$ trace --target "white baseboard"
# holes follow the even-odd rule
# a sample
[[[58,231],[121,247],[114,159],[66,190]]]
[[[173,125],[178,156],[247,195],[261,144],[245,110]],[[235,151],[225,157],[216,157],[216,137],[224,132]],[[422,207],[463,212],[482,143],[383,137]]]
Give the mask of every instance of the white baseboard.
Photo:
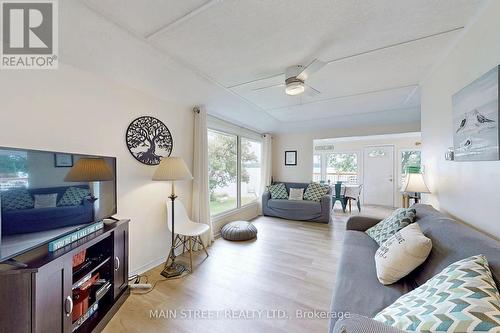
[[[129,271],[129,276],[133,276],[138,274],[142,274],[161,264],[165,262],[166,259],[165,256],[162,256],[149,262],[134,269]]]

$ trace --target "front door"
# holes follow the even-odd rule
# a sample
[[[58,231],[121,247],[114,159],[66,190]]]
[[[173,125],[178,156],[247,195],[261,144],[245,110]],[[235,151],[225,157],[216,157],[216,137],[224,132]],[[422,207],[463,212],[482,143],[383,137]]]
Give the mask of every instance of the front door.
[[[364,147],[363,162],[363,178],[364,204],[373,205],[377,205],[393,207],[394,205],[394,146],[385,145],[383,146],[374,146]]]

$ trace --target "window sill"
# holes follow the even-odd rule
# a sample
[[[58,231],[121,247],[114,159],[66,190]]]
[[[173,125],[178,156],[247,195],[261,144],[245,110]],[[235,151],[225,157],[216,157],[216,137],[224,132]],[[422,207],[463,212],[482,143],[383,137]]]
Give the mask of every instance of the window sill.
[[[247,209],[252,208],[257,208],[259,204],[258,201],[256,201],[247,204],[238,208],[232,209],[222,213],[212,216],[211,215],[211,220],[214,224],[219,222],[225,219],[226,218],[239,213]]]

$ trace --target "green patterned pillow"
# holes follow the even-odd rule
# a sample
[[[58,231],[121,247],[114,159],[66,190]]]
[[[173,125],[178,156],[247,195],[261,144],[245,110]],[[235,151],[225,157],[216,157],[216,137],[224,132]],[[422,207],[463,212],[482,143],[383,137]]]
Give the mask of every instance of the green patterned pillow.
[[[274,184],[267,187],[268,191],[270,192],[272,200],[273,199],[288,199],[288,194],[285,185],[282,183],[277,183],[279,184]]]
[[[414,222],[416,214],[415,209],[411,209],[399,208],[393,212],[390,216],[381,221],[374,226],[365,231],[373,239],[381,246],[384,242],[397,232],[406,226]]]
[[[15,210],[30,209],[34,208],[34,200],[26,189],[14,189],[1,193],[1,207],[3,211],[10,211]]]
[[[482,255],[477,255],[454,263],[449,266],[418,288],[402,296],[391,305],[376,315],[374,319],[394,327],[407,331],[431,333],[436,332],[500,332],[500,295],[493,278],[486,258]]]
[[[90,193],[88,189],[76,187],[68,187],[59,201],[57,205],[60,206],[77,206],[81,204],[83,199],[88,196],[90,195]]]
[[[304,200],[315,201],[320,201],[323,196],[328,192],[328,187],[324,185],[322,185],[318,183],[313,182],[308,185],[308,186],[304,194]]]

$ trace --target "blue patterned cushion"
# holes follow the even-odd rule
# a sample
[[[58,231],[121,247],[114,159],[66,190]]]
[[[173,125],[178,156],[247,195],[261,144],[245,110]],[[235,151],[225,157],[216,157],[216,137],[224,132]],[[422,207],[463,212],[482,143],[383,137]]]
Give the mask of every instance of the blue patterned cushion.
[[[84,198],[89,196],[90,194],[89,190],[87,189],[75,187],[68,187],[62,197],[59,201],[57,205],[60,206],[77,206],[81,204]]]
[[[458,261],[452,264],[418,288],[402,296],[391,305],[376,315],[373,319],[406,331],[431,333],[438,332],[500,332],[500,295],[493,278],[486,258],[482,254]]]
[[[384,242],[397,232],[406,226],[414,222],[416,215],[416,210],[412,208],[408,209],[403,208],[399,208],[393,212],[390,216],[381,221],[374,226],[365,231],[373,239],[381,246]]]
[[[314,201],[318,201],[319,202],[323,196],[327,193],[329,189],[328,185],[323,185],[314,182],[309,184],[304,194],[304,200]]]
[[[285,185],[282,183],[277,183],[279,184],[274,184],[267,187],[267,188],[271,195],[271,199],[288,199],[288,194]]]
[[[1,194],[1,205],[3,211],[20,210],[25,209],[32,209],[34,206],[34,200],[26,189],[12,189],[14,190],[9,190]]]

